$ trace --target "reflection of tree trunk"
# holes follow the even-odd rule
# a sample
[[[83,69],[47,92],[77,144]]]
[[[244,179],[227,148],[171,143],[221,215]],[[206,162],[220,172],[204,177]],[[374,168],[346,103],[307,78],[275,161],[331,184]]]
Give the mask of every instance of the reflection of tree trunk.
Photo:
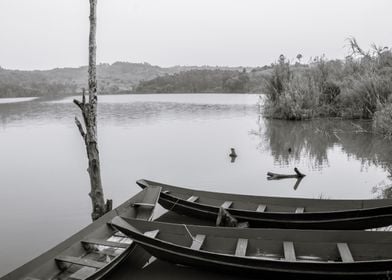
[[[85,130],[77,117],[75,120],[76,124],[85,143],[88,159],[88,171],[90,179],[91,188],[90,197],[91,197],[93,210],[92,215],[92,219],[95,220],[102,216],[110,207],[105,206],[100,170],[100,164],[97,137],[97,91],[96,68],[96,12],[97,0],[90,0],[90,17],[89,52],[89,66],[88,70],[89,76],[88,81],[89,99],[86,103],[85,91],[83,90],[82,102],[75,100],[73,101],[81,110],[85,127]],[[112,203],[108,203],[109,206]]]

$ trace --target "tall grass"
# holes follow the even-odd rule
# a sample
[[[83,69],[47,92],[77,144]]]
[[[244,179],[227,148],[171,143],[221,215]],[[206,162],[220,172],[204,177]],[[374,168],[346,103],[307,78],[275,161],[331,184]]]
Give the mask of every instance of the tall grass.
[[[264,106],[264,113],[267,117],[292,120],[300,120],[318,117],[333,117],[374,119],[374,126],[376,130],[384,134],[388,133],[392,135],[392,51],[388,48],[381,48],[373,45],[372,49],[366,52],[360,48],[356,40],[352,37],[348,42],[352,53],[344,60],[327,60],[324,56],[313,59],[307,66],[297,63],[293,65],[282,55],[265,78],[263,90],[267,97]]]

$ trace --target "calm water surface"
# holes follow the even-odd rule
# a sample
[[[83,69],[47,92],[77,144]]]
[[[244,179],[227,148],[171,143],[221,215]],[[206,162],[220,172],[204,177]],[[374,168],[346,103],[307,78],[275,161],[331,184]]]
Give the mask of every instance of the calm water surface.
[[[371,126],[368,122],[332,121],[323,120],[302,122],[291,122],[263,119],[259,117],[258,95],[231,95],[195,94],[189,95],[167,94],[163,95],[145,95],[103,96],[99,97],[99,142],[104,185],[106,198],[112,198],[116,206],[140,190],[134,182],[142,178],[207,190],[259,195],[284,196],[318,198],[374,198],[388,196],[392,163],[392,146],[390,142],[367,132]],[[90,222],[91,203],[88,196],[89,186],[85,148],[79,133],[74,124],[74,116],[80,113],[72,103],[72,97],[59,100],[25,100],[21,102],[0,104],[0,271],[1,276],[60,242]],[[269,171],[279,173],[293,173],[294,166],[307,175],[298,187],[294,189],[295,180],[268,181],[265,174]],[[232,164],[228,155],[231,147],[236,149],[238,157]]]

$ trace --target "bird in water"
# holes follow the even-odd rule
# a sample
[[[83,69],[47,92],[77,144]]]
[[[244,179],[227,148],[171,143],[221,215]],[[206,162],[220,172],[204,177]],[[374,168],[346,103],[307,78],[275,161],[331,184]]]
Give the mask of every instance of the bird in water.
[[[234,148],[231,148],[231,153],[228,155],[231,157],[237,157],[237,155]]]

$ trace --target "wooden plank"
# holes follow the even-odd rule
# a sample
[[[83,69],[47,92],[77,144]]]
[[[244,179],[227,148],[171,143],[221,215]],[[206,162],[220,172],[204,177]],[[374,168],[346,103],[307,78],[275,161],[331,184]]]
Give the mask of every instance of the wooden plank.
[[[118,237],[127,238],[127,236],[121,232],[119,231],[115,231],[117,232],[114,232],[113,236]]]
[[[89,239],[85,239],[81,241],[84,243],[98,245],[106,246],[111,247],[124,248],[124,249],[128,248],[130,244],[123,243],[110,241],[98,239],[90,238]]]
[[[154,208],[155,206],[155,204],[150,203],[136,202],[138,203],[133,203],[132,206],[135,207],[139,207]]]
[[[304,213],[305,208],[303,207],[298,207],[297,209],[296,207],[295,213]]]
[[[106,266],[107,263],[101,262],[96,261],[87,259],[82,259],[77,257],[67,256],[59,256],[55,258],[56,261],[79,265],[81,266],[92,267],[98,269],[102,268],[102,267]]]
[[[92,275],[96,272],[96,269],[91,267],[83,267],[77,271],[71,275],[70,274],[69,279],[82,280],[86,279]]]
[[[341,257],[342,262],[354,262],[354,260],[350,250],[347,243],[337,243],[337,247],[340,255]]]
[[[191,202],[195,202],[200,198],[196,196],[192,196],[188,198],[187,201]]]
[[[247,247],[248,243],[248,239],[239,238],[237,242],[235,254],[236,256],[240,256],[241,257],[246,256]]]
[[[192,244],[190,248],[196,250],[200,250],[200,249],[203,244],[206,237],[207,236],[203,235],[198,234],[193,240]]]
[[[258,205],[258,206],[256,210],[256,212],[265,212],[267,206],[263,204],[262,204]]]
[[[231,201],[225,201],[221,206],[221,207],[226,209],[231,207],[231,206],[233,202]]]
[[[152,238],[156,238],[157,234],[158,236],[159,230],[154,230],[152,231],[148,231],[143,234],[146,236]]]
[[[289,241],[285,241],[284,243],[283,241],[284,254],[286,262],[287,261],[296,261],[296,258],[294,246],[293,242]]]

